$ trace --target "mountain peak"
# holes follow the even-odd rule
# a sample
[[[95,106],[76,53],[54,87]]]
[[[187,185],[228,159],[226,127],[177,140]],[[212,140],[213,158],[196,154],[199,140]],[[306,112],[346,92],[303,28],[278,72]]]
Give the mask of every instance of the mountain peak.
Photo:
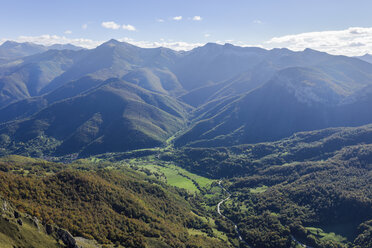
[[[13,46],[18,44],[20,44],[14,41],[8,40],[6,41],[0,46],[5,47]]]
[[[355,57],[358,58],[366,62],[371,63],[372,63],[372,55],[368,53],[364,54],[363,56],[359,56]]]
[[[372,58],[372,55],[368,53],[365,54],[359,57],[360,58]]]
[[[41,45],[36,44],[29,42],[18,42],[10,40],[8,40],[4,42],[1,46],[1,47],[6,48],[12,48],[16,46],[22,46],[39,47],[44,47]]]
[[[283,54],[292,53],[293,51],[287,48],[274,48],[269,51],[271,51],[275,53]]]
[[[111,39],[101,44],[100,46],[109,47],[114,47],[122,43],[115,39]]]
[[[202,51],[216,51],[222,48],[224,46],[216,43],[210,42],[206,43],[205,45],[197,47],[190,51],[197,51],[195,52]]]
[[[203,47],[210,48],[217,47],[221,47],[222,45],[216,43],[210,42],[206,43]]]
[[[33,53],[43,52],[50,49],[61,50],[66,50],[64,49],[71,50],[79,50],[84,48],[80,47],[67,43],[69,44],[55,44],[48,46],[37,44],[30,42],[19,42],[8,40],[3,43],[0,47],[4,49],[16,49],[14,48],[21,49],[30,49],[37,50]],[[28,54],[26,55],[30,55],[32,54]]]
[[[306,48],[305,47],[304,52],[318,52],[315,50],[310,48]]]
[[[223,46],[227,48],[235,47],[233,44],[229,43],[225,43]]]
[[[110,39],[110,40],[105,43],[117,44],[120,44],[121,42],[115,39]]]
[[[110,39],[110,40],[100,45],[100,47],[118,47],[118,46],[122,47],[133,48],[138,47],[136,46],[126,42],[115,40],[117,39]]]
[[[40,45],[28,42],[21,43],[14,41],[8,41],[10,40],[6,41],[1,45],[0,46],[0,56],[1,58],[5,58],[9,60],[18,58],[28,56],[46,51],[47,47]]]
[[[309,48],[307,48],[302,51],[306,54],[326,54],[328,53],[316,50]]]

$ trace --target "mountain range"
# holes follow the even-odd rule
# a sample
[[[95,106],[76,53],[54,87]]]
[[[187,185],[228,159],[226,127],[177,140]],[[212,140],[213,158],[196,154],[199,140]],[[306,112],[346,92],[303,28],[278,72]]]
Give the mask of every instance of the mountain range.
[[[21,43],[13,41],[7,41],[0,45],[0,63],[11,60],[44,52],[48,50],[80,50],[84,48],[80,47],[70,44],[55,44],[48,46],[41,45],[28,42]]]
[[[0,85],[0,243],[8,247],[191,247],[295,248],[304,246],[318,248],[372,248],[372,199],[371,195],[372,131],[372,64],[368,62],[369,55],[358,57],[336,56],[310,49],[297,52],[286,49],[267,49],[210,43],[189,51],[175,51],[165,48],[142,48],[115,40],[110,40],[93,49],[82,49],[68,45],[46,47],[29,43],[6,42],[1,46]]]
[[[84,156],[108,152],[116,152],[162,146],[168,138],[176,133],[175,146],[227,146],[277,140],[291,135],[296,132],[346,126],[361,126],[372,122],[372,117],[369,110],[372,103],[372,65],[361,58],[333,55],[309,49],[299,52],[283,49],[268,50],[252,47],[240,47],[229,44],[222,45],[210,43],[189,51],[175,51],[165,48],[142,48],[115,40],[111,40],[93,49],[80,49],[68,46],[64,50],[42,47],[30,43],[22,44],[6,42],[1,46],[2,54],[8,54],[7,61],[0,66],[0,141],[3,151],[25,154],[64,155],[74,153]],[[23,54],[28,56],[15,58]]]

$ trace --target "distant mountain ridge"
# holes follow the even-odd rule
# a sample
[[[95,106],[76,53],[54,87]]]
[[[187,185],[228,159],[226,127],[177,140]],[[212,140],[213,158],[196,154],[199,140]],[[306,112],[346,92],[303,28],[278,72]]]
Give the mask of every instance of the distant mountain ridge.
[[[202,147],[232,145],[277,140],[289,136],[295,132],[316,130],[329,127],[356,126],[372,123],[372,117],[369,109],[372,103],[372,95],[369,89],[371,85],[366,86],[362,92],[356,90],[352,95],[353,100],[347,101],[351,98],[348,91],[338,88],[334,78],[330,78],[316,70],[305,68],[297,68],[293,67],[279,71],[272,79],[262,86],[247,93],[237,99],[226,100],[224,104],[220,104],[213,108],[207,108],[203,112],[203,107],[197,110],[205,116],[195,122],[193,126],[176,140],[176,145],[181,146],[188,144],[192,146],[204,146]]]
[[[85,155],[152,147],[162,145],[167,138],[178,132],[176,146],[225,146],[276,140],[289,136],[296,132],[343,126],[357,126],[372,123],[369,111],[372,101],[372,64],[357,58],[333,55],[309,49],[299,52],[283,49],[268,50],[252,47],[240,47],[229,44],[222,45],[210,43],[187,52],[179,52],[164,48],[142,48],[115,40],[109,40],[96,48],[88,50],[52,50],[25,57],[16,62],[0,65],[0,122],[1,144],[8,149],[14,141],[18,150],[20,144],[27,144],[26,154],[35,152],[42,142],[52,142],[47,154],[58,154],[77,153]]]
[[[357,58],[358,58],[365,61],[369,63],[372,63],[372,55],[370,54],[366,54],[362,56],[358,56]]]
[[[0,45],[0,59],[4,59],[8,60],[15,59],[23,57],[28,56],[47,51],[52,49],[57,50],[80,50],[84,48],[80,47],[70,44],[55,44],[48,46],[41,45],[29,42],[19,43],[21,42],[9,41],[9,40],[4,42],[4,43]]]

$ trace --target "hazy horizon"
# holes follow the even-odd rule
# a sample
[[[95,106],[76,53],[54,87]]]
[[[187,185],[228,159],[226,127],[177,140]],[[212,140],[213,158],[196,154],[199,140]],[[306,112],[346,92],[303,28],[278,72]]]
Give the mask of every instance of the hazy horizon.
[[[236,1],[232,2],[218,1],[160,1],[133,2],[109,0],[104,3],[97,1],[65,1],[58,3],[47,3],[40,1],[23,1],[3,1],[3,7],[0,11],[0,21],[8,24],[0,27],[0,44],[8,40],[13,40],[19,42],[29,42],[45,45],[68,43],[86,48],[93,48],[112,38],[142,47],[165,47],[177,50],[189,50],[210,42],[222,44],[229,43],[239,46],[247,46],[260,47],[267,49],[278,48],[286,48],[296,51],[300,51],[308,48],[337,55],[357,56],[372,52],[372,28],[370,24],[372,20],[369,11],[372,7],[372,3],[368,1],[358,1],[358,4],[344,0],[336,3],[316,1],[309,3],[286,0],[278,2],[270,0],[263,3],[256,1]],[[350,16],[354,18],[344,18]]]

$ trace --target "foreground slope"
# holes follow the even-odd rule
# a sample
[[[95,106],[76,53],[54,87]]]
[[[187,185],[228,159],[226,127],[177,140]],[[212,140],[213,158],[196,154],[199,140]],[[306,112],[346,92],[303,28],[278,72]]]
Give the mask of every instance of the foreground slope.
[[[87,161],[78,161],[72,164],[59,164],[17,156],[0,158],[0,195],[14,204],[21,211],[36,217],[42,223],[52,225],[56,224],[70,231],[74,237],[78,236],[87,239],[94,239],[101,244],[106,244],[110,247],[168,247],[230,247],[227,243],[215,237],[189,235],[187,227],[200,229],[211,230],[210,226],[204,223],[201,218],[195,214],[199,212],[198,208],[185,199],[195,197],[183,190],[168,186],[155,179],[148,178],[142,174],[125,167],[103,162],[103,163],[94,164]],[[14,237],[9,236],[10,241],[17,241]],[[4,230],[0,229],[0,239]]]
[[[14,208],[14,206],[0,196],[0,204],[1,208],[0,211],[1,215],[0,220],[0,245],[2,248],[25,247],[49,247],[54,248],[61,247],[61,244],[51,236],[47,235],[45,229],[42,229],[40,224],[34,220],[31,216],[27,215],[23,215]]]

